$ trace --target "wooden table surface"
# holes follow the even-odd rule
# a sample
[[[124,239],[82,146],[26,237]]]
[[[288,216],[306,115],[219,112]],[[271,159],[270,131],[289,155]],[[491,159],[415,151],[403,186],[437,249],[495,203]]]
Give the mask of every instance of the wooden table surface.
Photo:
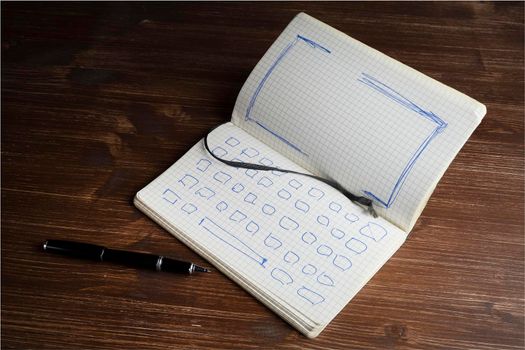
[[[522,349],[524,340],[524,127],[524,3],[154,3],[2,3],[2,127],[1,344],[3,348],[73,349],[132,348],[143,349],[252,348],[327,349]],[[365,43],[487,104],[488,114],[443,177],[407,242],[316,340],[307,339],[219,272],[191,278],[68,259],[43,253],[39,245],[48,238],[81,240],[121,248],[162,253],[207,264],[199,257],[131,205],[134,194],[172,164],[214,126],[229,120],[237,94],[254,66],[290,20],[302,10]]]

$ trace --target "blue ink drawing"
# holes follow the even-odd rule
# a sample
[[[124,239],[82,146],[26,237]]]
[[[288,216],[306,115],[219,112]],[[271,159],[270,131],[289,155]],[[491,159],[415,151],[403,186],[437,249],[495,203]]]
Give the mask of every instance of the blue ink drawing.
[[[304,286],[297,290],[297,294],[303,298],[307,301],[311,303],[311,305],[316,305],[321,303],[324,302],[325,298],[320,294]]]
[[[224,142],[231,147],[235,147],[240,144],[240,141],[237,139],[233,137],[230,137]]]
[[[209,199],[215,195],[215,192],[209,188],[207,187],[203,187],[194,193],[200,197],[204,198]]]
[[[242,150],[241,153],[242,155],[246,155],[247,157],[252,158],[258,155],[259,155],[259,151],[257,149],[250,147]]]
[[[179,181],[178,179],[178,183],[181,183],[185,188],[187,185],[190,189],[192,188],[199,183],[199,180],[193,176],[188,174],[185,174]]]
[[[268,204],[264,204],[262,208],[261,209],[264,214],[269,215],[273,215],[275,213],[276,209],[272,205]]]
[[[288,285],[293,283],[293,279],[290,274],[282,269],[278,268],[274,268],[271,272],[271,277],[279,282],[283,285]]]
[[[213,177],[215,180],[223,184],[226,184],[232,177],[232,176],[224,172],[220,171],[216,173],[215,174]]]
[[[337,228],[333,228],[331,231],[331,235],[335,238],[337,239],[341,239],[345,236],[345,232]]]
[[[349,269],[352,265],[351,261],[347,257],[340,255],[336,255],[332,261],[333,265],[342,271],[345,271]]]
[[[317,248],[317,253],[318,253],[323,256],[327,256],[327,257],[331,255],[333,251],[331,248],[326,245],[322,244]]]
[[[319,215],[317,218],[317,222],[322,225],[328,227],[329,225],[329,218],[323,215]]]
[[[256,198],[257,200],[257,195],[251,192],[250,192],[245,196],[244,201],[251,204],[255,204]]]
[[[420,145],[408,161],[401,173],[387,199],[382,199],[372,193],[371,191],[363,190],[365,194],[388,209],[394,202],[400,190],[417,160],[436,136],[445,130],[447,123],[432,112],[425,110],[396,91],[369,74],[361,73],[361,76],[357,80],[380,93],[389,99],[414,112],[426,119],[435,124],[435,128]]]
[[[372,222],[369,222],[368,224],[360,229],[360,233],[365,236],[370,238],[377,242],[381,241],[387,234],[387,230],[380,225],[376,223]]]
[[[245,116],[245,120],[253,122],[260,127],[287,145],[306,156],[309,156],[301,150],[298,146],[292,143],[278,133],[268,127],[263,123],[252,118],[251,113],[252,111],[258,96],[265,84],[276,68],[298,43],[304,43],[311,47],[315,50],[319,50],[325,54],[330,54],[331,51],[316,42],[301,35],[297,35],[293,41],[286,46],[269,68],[255,90],[250,100]]]
[[[312,187],[308,192],[308,194],[312,197],[318,199],[316,200],[320,200],[324,195],[324,192],[318,188]]]
[[[273,181],[267,177],[265,176],[264,176],[257,182],[257,186],[258,185],[262,186],[266,188],[270,187],[273,183]]]
[[[304,213],[306,213],[309,211],[310,207],[307,203],[301,200],[297,200],[295,204],[295,208]]]
[[[266,246],[275,250],[282,246],[282,242],[277,238],[270,233],[265,239],[264,242],[265,246]]]
[[[360,218],[356,215],[352,213],[346,213],[345,215],[345,219],[350,222],[352,223],[358,221],[359,219]]]
[[[251,169],[247,169],[245,172],[246,175],[251,178],[254,178],[255,176],[258,172],[257,170]]]
[[[226,202],[222,201],[220,202],[216,205],[216,209],[220,212],[221,212],[227,209],[228,208],[228,204]]]
[[[236,209],[234,213],[230,215],[230,220],[234,221],[235,222],[240,222],[247,218],[247,216],[243,213]]]
[[[246,231],[248,231],[252,236],[259,231],[259,225],[253,221],[250,221],[246,226]]]
[[[288,191],[284,189],[282,189],[278,191],[277,195],[281,198],[287,200],[291,198],[291,193]]]
[[[286,262],[293,265],[293,264],[297,263],[300,259],[300,257],[295,253],[291,251],[289,251],[284,255],[283,260]]]
[[[301,238],[304,243],[311,245],[315,242],[317,241],[317,236],[310,232],[305,232],[304,234],[303,232],[302,238]]]
[[[264,157],[259,160],[259,163],[266,166],[270,166],[273,165],[273,161],[272,161],[269,159]]]
[[[174,204],[179,200],[182,198],[170,189],[168,188],[163,192],[162,197],[164,200],[172,204]]]
[[[228,154],[228,152],[223,148],[219,146],[216,146],[212,151],[212,153],[216,156],[220,158],[222,158]]]
[[[181,210],[187,213],[187,214],[191,214],[196,211],[197,211],[197,207],[194,205],[190,203],[187,203],[182,206]]]
[[[248,245],[234,235],[223,228],[207,217],[205,217],[200,221],[199,225],[203,227],[207,231],[225,243],[249,258],[256,262],[263,267],[267,267],[264,265],[268,259],[263,257]]]
[[[325,286],[332,287],[335,285],[335,284],[332,278],[325,273],[321,273],[317,278],[318,283],[319,283]]]
[[[302,268],[302,272],[306,275],[313,275],[317,272],[317,268],[313,265],[311,264],[307,264]]]
[[[245,186],[240,183],[236,183],[232,188],[231,190],[236,193],[239,193],[244,190]]]
[[[335,202],[331,202],[329,205],[329,209],[337,213],[339,213],[342,208],[341,204]]]
[[[197,169],[202,172],[205,172],[209,167],[212,164],[210,160],[204,159],[202,159],[198,161],[197,165]]]
[[[293,179],[289,181],[289,185],[293,188],[295,189],[299,189],[302,185],[303,184],[295,179]]]
[[[360,254],[367,250],[367,245],[363,242],[360,240],[356,238],[351,238],[350,240],[346,242],[345,247],[357,254]]]
[[[279,224],[283,229],[288,230],[296,230],[299,226],[299,224],[294,220],[287,216],[284,216],[280,219]]]

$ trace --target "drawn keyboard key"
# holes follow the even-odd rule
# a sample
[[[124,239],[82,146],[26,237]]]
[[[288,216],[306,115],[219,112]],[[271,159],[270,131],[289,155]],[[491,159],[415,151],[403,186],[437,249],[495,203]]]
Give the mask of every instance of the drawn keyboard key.
[[[322,244],[317,248],[317,253],[323,256],[327,256],[327,257],[331,255],[333,251],[329,246]]]
[[[215,180],[223,184],[225,184],[229,182],[232,177],[232,176],[227,173],[223,172],[224,171],[220,171],[216,173],[215,174],[213,177]]]
[[[324,196],[324,192],[318,188],[312,187],[308,192],[309,195],[314,198],[318,200],[319,200]]]
[[[265,239],[264,242],[265,246],[275,250],[281,247],[282,246],[282,242],[276,237],[270,233]]]
[[[345,245],[348,249],[357,254],[360,254],[367,250],[367,245],[363,242],[360,240],[356,238],[352,238],[348,241],[347,241]]]
[[[250,221],[246,226],[246,231],[250,233],[252,236],[256,234],[259,230],[259,225],[253,221]]]
[[[170,189],[168,188],[163,192],[162,197],[164,200],[172,204],[174,204],[179,200],[181,200],[181,197]]]
[[[325,301],[325,298],[320,294],[304,286],[297,290],[297,294],[313,305],[316,305],[321,303]]]
[[[274,268],[271,272],[271,277],[279,282],[283,285],[289,285],[293,283],[293,279],[291,275],[287,272],[284,270],[280,268]]]
[[[225,157],[228,153],[225,149],[220,146],[216,146],[212,151],[213,154],[218,157],[221,158]]]
[[[319,283],[325,286],[333,287],[335,284],[333,279],[325,273],[321,273],[317,278],[318,283]]]
[[[178,180],[178,183],[181,183],[184,187],[188,187],[190,189],[192,188],[199,183],[199,180],[195,177],[189,174],[185,174],[182,178]]]
[[[351,260],[344,256],[340,255],[336,255],[333,260],[333,265],[342,271],[345,271],[349,269],[352,265]]]
[[[288,191],[284,189],[280,189],[282,190],[279,190],[277,194],[278,194],[279,197],[285,200],[287,200],[291,198],[291,193]]]
[[[297,200],[295,204],[295,208],[304,213],[306,213],[309,211],[310,207],[307,203],[301,200]]]
[[[279,224],[283,229],[288,230],[296,230],[299,226],[299,224],[294,220],[287,216],[284,216],[280,219]]]
[[[296,189],[300,189],[298,188],[302,187],[302,183],[295,179],[291,179],[293,180],[290,180],[288,184],[293,188]]]
[[[235,147],[240,144],[240,141],[237,139],[233,137],[229,137],[225,142],[225,144],[229,145],[231,147]]]
[[[185,203],[181,208],[181,210],[188,214],[191,214],[197,211],[197,207],[194,205],[190,203]]]
[[[313,275],[317,272],[317,268],[313,265],[311,264],[307,264],[302,268],[302,272],[306,275]]]
[[[284,255],[283,260],[286,262],[293,265],[293,264],[297,263],[300,259],[300,258],[295,252],[289,251]]]
[[[215,194],[215,192],[209,188],[208,187],[204,187],[202,188],[201,188],[195,192],[196,195],[203,198],[208,199],[212,198]]]
[[[256,183],[259,185],[266,188],[270,187],[273,183],[273,181],[269,178],[265,176],[264,176]]]
[[[197,166],[197,170],[202,171],[200,172],[205,172],[210,166],[212,164],[210,160],[206,159],[202,159],[198,161]]]
[[[259,155],[259,151],[257,149],[250,147],[248,148],[246,148],[241,151],[241,154],[247,156],[248,158],[252,158],[258,155]]]
[[[268,215],[272,215],[274,214],[276,210],[275,207],[269,204],[264,204],[261,209],[264,214]]]
[[[360,229],[360,233],[365,236],[370,238],[377,242],[381,241],[387,234],[387,230],[380,225],[376,223],[372,222],[369,222],[368,224]]]

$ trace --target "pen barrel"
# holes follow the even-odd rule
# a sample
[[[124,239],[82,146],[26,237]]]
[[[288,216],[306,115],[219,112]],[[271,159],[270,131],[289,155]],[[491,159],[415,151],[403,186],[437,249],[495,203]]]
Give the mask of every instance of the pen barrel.
[[[48,252],[79,258],[102,261],[101,257],[103,254],[105,248],[102,246],[92,244],[76,242],[59,240],[49,240],[43,243],[43,249]]]
[[[191,274],[196,270],[202,272],[207,272],[208,270],[201,267],[197,267],[193,263],[176,260],[157,255],[138,252],[132,252],[107,248],[102,246],[92,244],[60,240],[49,240],[43,243],[43,251],[79,258],[101,261],[111,262],[130,267],[139,268],[183,274]]]
[[[103,255],[103,261],[111,262],[135,268],[140,268],[154,270],[159,270],[159,263],[161,263],[163,259],[160,256],[151,254],[136,252],[132,252],[112,249],[106,249]]]
[[[195,270],[195,265],[192,263],[181,261],[176,260],[168,258],[163,258],[161,266],[161,271],[177,273],[186,274],[192,274]]]
[[[136,268],[141,268],[160,271],[179,273],[186,273],[191,274],[194,268],[192,263],[179,261],[161,256],[151,254],[136,252],[122,251],[120,250],[106,249],[103,255],[103,261],[108,261]]]

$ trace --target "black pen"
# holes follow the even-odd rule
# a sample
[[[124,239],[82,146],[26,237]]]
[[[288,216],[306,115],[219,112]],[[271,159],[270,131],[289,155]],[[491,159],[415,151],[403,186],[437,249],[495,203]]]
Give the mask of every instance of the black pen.
[[[196,265],[190,262],[180,261],[162,256],[144,253],[110,249],[99,245],[63,240],[48,240],[43,243],[44,251],[80,258],[88,259],[98,261],[107,261],[137,268],[143,268],[161,271],[185,274],[191,274],[195,272],[210,272],[210,270]]]

